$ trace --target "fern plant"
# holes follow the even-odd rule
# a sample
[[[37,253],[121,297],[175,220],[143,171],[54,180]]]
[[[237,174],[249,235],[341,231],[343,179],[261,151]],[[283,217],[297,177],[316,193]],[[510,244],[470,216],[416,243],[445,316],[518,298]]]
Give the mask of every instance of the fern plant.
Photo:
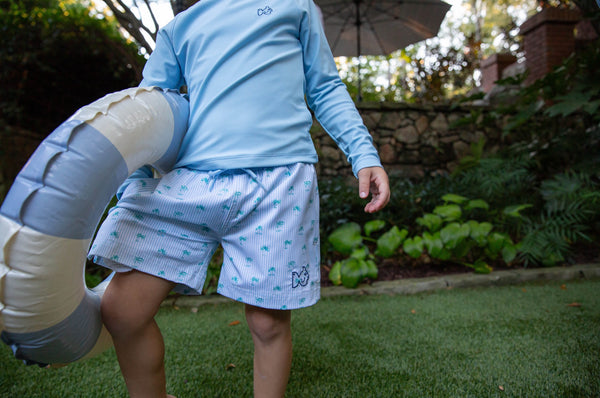
[[[600,184],[595,176],[587,173],[568,172],[556,175],[552,178],[542,182],[540,192],[544,202],[543,212],[538,216],[526,219],[525,226],[525,236],[521,242],[520,255],[525,265],[532,263],[547,266],[553,266],[569,260],[572,254],[572,245],[580,241],[592,241],[593,224],[600,218]]]

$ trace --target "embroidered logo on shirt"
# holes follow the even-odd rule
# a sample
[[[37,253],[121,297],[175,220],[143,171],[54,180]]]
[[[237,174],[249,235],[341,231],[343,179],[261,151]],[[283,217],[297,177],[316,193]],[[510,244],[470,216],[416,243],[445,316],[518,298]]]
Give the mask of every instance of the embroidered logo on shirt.
[[[257,11],[257,15],[259,16],[266,15],[270,15],[273,11],[273,9],[268,6],[265,6],[262,10],[260,7]]]

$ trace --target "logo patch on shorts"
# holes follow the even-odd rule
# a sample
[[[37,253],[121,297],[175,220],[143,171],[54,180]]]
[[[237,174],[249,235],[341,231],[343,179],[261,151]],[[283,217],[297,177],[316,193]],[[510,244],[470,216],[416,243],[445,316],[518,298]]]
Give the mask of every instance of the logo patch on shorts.
[[[296,288],[300,286],[304,287],[308,285],[309,279],[309,274],[306,268],[306,266],[304,266],[301,271],[302,272],[298,273],[294,271],[292,273],[292,288]]]

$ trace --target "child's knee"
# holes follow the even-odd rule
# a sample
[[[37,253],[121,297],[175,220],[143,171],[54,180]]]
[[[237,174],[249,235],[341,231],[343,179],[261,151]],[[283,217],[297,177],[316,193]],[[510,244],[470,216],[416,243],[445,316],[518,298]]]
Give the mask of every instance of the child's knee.
[[[136,308],[122,299],[114,292],[107,290],[102,299],[101,304],[101,313],[103,322],[109,332],[113,335],[127,333],[133,333],[147,323],[148,319]]]
[[[276,339],[282,336],[286,336],[290,334],[291,326],[291,319],[289,311],[270,310],[248,306],[246,309],[246,317],[249,328],[253,336],[263,342],[268,342]]]

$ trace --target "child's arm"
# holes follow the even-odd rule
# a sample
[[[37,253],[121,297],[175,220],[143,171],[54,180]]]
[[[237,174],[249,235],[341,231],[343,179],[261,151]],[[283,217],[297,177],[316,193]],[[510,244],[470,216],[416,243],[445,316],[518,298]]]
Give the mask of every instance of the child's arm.
[[[317,119],[347,157],[352,166],[353,171],[359,180],[359,196],[365,200],[371,193],[372,199],[365,207],[365,212],[372,213],[380,210],[389,202],[390,192],[388,177],[382,166],[376,150],[372,142],[372,138],[364,125],[361,117],[339,76],[335,63],[324,34],[321,24],[320,16],[312,0],[308,0],[308,12],[302,23],[301,41],[303,46],[305,69],[307,100]]]

